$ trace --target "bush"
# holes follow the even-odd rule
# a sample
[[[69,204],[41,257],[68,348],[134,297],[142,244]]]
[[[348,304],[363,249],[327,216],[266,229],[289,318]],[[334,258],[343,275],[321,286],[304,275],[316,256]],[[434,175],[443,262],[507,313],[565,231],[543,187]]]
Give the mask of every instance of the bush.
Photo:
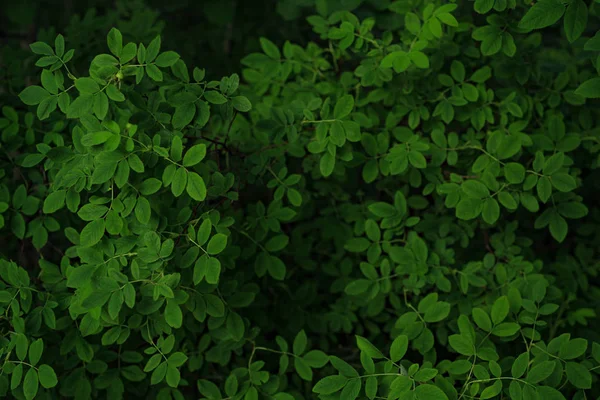
[[[218,80],[209,78],[237,58],[228,53],[210,61],[212,71],[186,64],[177,49],[179,41],[168,42],[159,14],[139,1],[93,18],[111,26],[105,41],[74,34],[82,20],[75,16],[62,35],[49,30],[29,46],[36,59],[9,45],[2,51],[4,62],[10,61],[2,87],[0,182],[0,354],[3,358],[0,394],[20,399],[71,397],[78,399],[98,398],[334,400],[375,399],[582,399],[599,397],[598,248],[599,212],[595,205],[599,144],[598,115],[600,43],[597,2],[548,0],[404,1],[294,1],[264,2],[275,16],[264,29],[293,21],[301,26],[280,28],[299,38],[297,43],[243,36],[256,21],[247,21],[227,37],[247,51],[232,73]],[[184,52],[202,61],[202,52],[188,36]],[[232,19],[206,5],[205,14],[223,20],[228,33]],[[33,62],[41,73],[29,76]],[[138,30],[140,17],[151,23]]]

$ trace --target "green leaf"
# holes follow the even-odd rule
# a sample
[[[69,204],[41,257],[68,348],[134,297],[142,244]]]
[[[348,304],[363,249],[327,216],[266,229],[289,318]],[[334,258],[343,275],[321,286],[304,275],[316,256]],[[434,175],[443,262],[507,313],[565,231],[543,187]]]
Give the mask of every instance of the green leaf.
[[[569,381],[571,383],[577,388],[582,389],[592,389],[592,376],[587,367],[581,364],[573,362],[566,362],[566,374]]]
[[[463,355],[470,356],[474,355],[475,349],[473,343],[467,336],[455,334],[448,337],[450,345],[454,350]]]
[[[352,238],[347,241],[344,247],[347,251],[355,253],[360,253],[366,251],[366,249],[371,245],[370,241],[365,238]]]
[[[138,189],[141,194],[145,196],[148,196],[153,194],[157,192],[162,186],[162,182],[159,180],[155,178],[149,178],[142,182]]]
[[[227,102],[227,100],[222,94],[218,92],[213,90],[214,91],[208,91],[204,92],[204,97],[209,103],[216,104],[223,104]]]
[[[408,343],[409,341],[407,335],[401,335],[396,337],[392,343],[390,350],[390,359],[395,362],[397,362],[403,358],[408,348]]]
[[[81,94],[93,94],[99,91],[100,89],[99,85],[92,78],[84,77],[76,80],[75,81],[75,86]]]
[[[153,62],[159,53],[160,52],[161,44],[161,39],[160,35],[157,35],[150,43],[147,48],[145,52],[145,60],[139,60],[141,64],[142,63],[144,62],[149,63]]]
[[[504,174],[508,182],[512,184],[517,184],[522,183],[525,178],[525,171],[526,173],[525,167],[521,164],[513,162],[505,164],[504,169]]]
[[[281,59],[281,54],[278,48],[274,43],[267,39],[261,36],[260,40],[260,44],[262,49],[266,55],[275,60],[277,60]]]
[[[522,193],[520,197],[521,202],[525,208],[532,212],[537,212],[539,209],[539,204],[536,199],[535,197],[528,193]]]
[[[408,154],[408,158],[411,165],[416,168],[422,169],[427,167],[427,163],[425,157],[420,152],[416,151],[410,151]]]
[[[153,81],[158,82],[162,82],[163,78],[163,74],[157,66],[153,64],[150,64],[146,66],[146,70],[145,70],[147,74]]]
[[[112,294],[109,300],[108,307],[108,312],[111,318],[116,319],[117,319],[118,316],[123,304],[124,300],[123,292],[120,290],[113,293]]]
[[[188,178],[188,174],[185,168],[180,167],[176,171],[171,184],[171,191],[175,197],[179,197],[183,192],[186,188]]]
[[[529,362],[529,354],[530,353],[526,352],[518,356],[514,362],[511,368],[511,373],[514,378],[520,378],[524,374],[527,369]]]
[[[23,334],[17,334],[16,343],[16,354],[19,360],[24,361],[27,355],[28,348],[29,344],[27,337]]]
[[[44,388],[49,389],[56,386],[58,382],[57,376],[52,368],[49,365],[43,364],[38,367],[39,382]]]
[[[467,180],[462,183],[461,186],[462,191],[469,197],[479,199],[487,197],[490,195],[488,188],[482,183],[478,181],[474,180]]]
[[[318,350],[312,350],[305,354],[303,358],[311,368],[321,368],[327,364],[329,360],[328,356],[322,351]]]
[[[371,285],[372,282],[369,280],[363,279],[360,279],[353,281],[348,284],[345,289],[345,293],[349,295],[359,295],[367,291]]]
[[[384,358],[383,354],[372,344],[365,338],[361,336],[357,335],[356,334],[356,339],[358,348],[362,351],[366,353],[370,358]]]
[[[504,337],[511,336],[518,332],[520,330],[520,326],[516,323],[501,323],[497,325],[496,325],[492,331],[493,334],[500,337]]]
[[[564,343],[560,348],[558,355],[561,358],[565,360],[569,360],[577,358],[581,356],[586,352],[588,345],[588,340],[581,338],[576,338]]]
[[[180,373],[178,369],[168,364],[166,374],[166,379],[165,379],[169,387],[175,388],[177,387],[180,381]]]
[[[313,374],[312,370],[308,364],[301,358],[299,357],[295,357],[294,360],[294,366],[298,374],[303,380],[310,381],[312,380]]]
[[[225,392],[227,396],[232,397],[237,393],[238,389],[238,380],[235,374],[234,374],[229,375],[229,376],[225,382]]]
[[[153,372],[151,376],[151,384],[154,385],[160,383],[165,377],[167,371],[168,365],[166,361],[159,364],[159,365]]]
[[[226,323],[227,331],[230,333],[234,340],[238,341],[242,340],[244,335],[245,329],[245,325],[243,320],[240,315],[234,312],[230,312],[227,318]]]
[[[58,34],[55,40],[55,45],[56,55],[61,58],[64,54],[65,46],[64,39],[63,35],[59,34]]]
[[[465,77],[465,68],[463,63],[457,60],[453,60],[452,64],[451,65],[451,74],[455,81],[460,82],[464,81]]]
[[[105,229],[105,222],[103,219],[99,219],[90,222],[85,226],[81,232],[80,237],[80,244],[85,247],[89,247],[97,244],[101,240],[104,235]]]
[[[9,291],[3,290],[1,291],[0,292],[0,303],[10,303],[12,299],[13,296],[12,295]]]
[[[339,147],[339,146],[343,146],[346,140],[346,135],[343,127],[343,123],[337,119],[331,124],[329,140],[332,143]]]
[[[288,244],[289,242],[289,237],[286,235],[278,235],[273,237],[265,244],[265,248],[270,252],[275,252],[283,250]]]
[[[219,260],[215,258],[209,258],[207,261],[205,277],[207,283],[216,285],[219,281],[221,270],[221,264]]]
[[[550,219],[549,228],[552,235],[559,243],[563,242],[567,235],[568,231],[568,225],[565,219],[557,213],[553,213]]]
[[[171,123],[175,129],[181,129],[190,124],[194,117],[196,113],[196,106],[192,103],[187,103],[189,104],[184,104],[176,107],[173,116]]]
[[[179,54],[173,51],[167,51],[162,53],[156,58],[155,63],[157,66],[163,68],[170,67],[176,63],[180,58]]]
[[[563,166],[564,162],[564,155],[562,152],[558,152],[546,160],[544,164],[543,171],[542,171],[544,175],[552,175],[559,171],[562,166]]]
[[[36,112],[38,119],[43,120],[49,117],[50,114],[56,109],[58,102],[57,97],[49,97],[41,101],[38,107]]]
[[[108,112],[109,105],[108,98],[104,93],[101,92],[94,95],[94,103],[93,107],[95,115],[101,120],[105,119]]]
[[[160,354],[155,354],[149,359],[144,368],[144,372],[149,372],[155,369],[159,364],[162,360],[162,355]]]
[[[469,80],[478,83],[482,83],[486,81],[491,78],[492,74],[492,70],[489,66],[485,66],[475,71],[471,76]]]
[[[492,307],[491,314],[491,318],[495,326],[496,325],[502,322],[507,316],[509,312],[510,308],[509,299],[505,296],[500,296],[494,303]]]
[[[438,387],[430,384],[426,384],[422,385],[419,385],[416,387],[414,392],[419,400],[423,399],[424,400],[448,400],[448,398],[444,392]]]
[[[600,98],[600,77],[592,78],[584,82],[576,89],[574,93],[585,98]],[[28,104],[23,98],[21,99],[27,104]]]
[[[106,90],[106,94],[108,98],[114,101],[121,102],[125,100],[125,97],[115,85],[111,84],[110,86],[109,84]]]
[[[79,210],[77,214],[82,220],[87,221],[92,221],[100,218],[104,216],[108,211],[108,207],[102,205],[92,204],[86,204]]]
[[[326,177],[330,176],[333,172],[335,166],[336,160],[335,156],[333,156],[328,152],[321,157],[320,162],[320,171],[323,176]]]
[[[414,34],[418,34],[421,29],[421,22],[418,16],[415,14],[411,12],[407,12],[405,15],[405,26],[407,30]]]
[[[307,338],[306,334],[304,330],[301,330],[296,336],[293,343],[293,353],[298,356],[303,354],[306,349],[307,343]]]
[[[200,177],[196,172],[190,172],[188,175],[186,190],[190,197],[195,200],[199,201],[203,201],[206,199],[207,191],[205,183],[202,177]]]
[[[137,220],[142,224],[145,225],[149,223],[151,216],[151,207],[149,201],[144,197],[140,196],[137,201],[134,212]]]
[[[313,387],[312,391],[319,394],[326,395],[338,392],[347,384],[348,378],[342,375],[331,375],[333,376],[328,376],[322,379]]]
[[[372,400],[376,397],[378,388],[378,382],[376,377],[372,376],[371,376],[367,378],[365,386],[365,393],[367,397],[371,400]]]
[[[353,379],[348,381],[341,392],[340,399],[349,400],[355,400],[358,396],[361,390],[362,384],[362,379]]]
[[[466,220],[470,220],[475,218],[482,212],[484,202],[482,200],[474,198],[468,198],[460,201],[456,207],[456,215],[459,219]]]
[[[442,301],[440,301],[435,303],[435,304],[428,308],[423,317],[424,321],[428,323],[432,323],[439,322],[445,319],[449,315],[451,307],[450,303]]]
[[[489,12],[492,8],[494,6],[495,0],[476,0],[474,5],[474,9],[477,13],[481,14],[485,14]]]
[[[213,255],[219,254],[220,253],[226,248],[227,244],[227,236],[223,234],[219,233],[217,234],[211,238],[207,246],[207,250],[208,254]]]
[[[558,190],[562,192],[568,192],[574,190],[577,186],[575,179],[570,175],[566,173],[555,173],[550,179],[553,186]]]
[[[588,11],[587,6],[583,0],[574,0],[568,5],[564,19],[564,28],[568,41],[571,43],[578,39],[586,28],[588,17]]]
[[[48,91],[43,88],[39,86],[29,86],[22,91],[19,95],[19,97],[24,104],[29,105],[37,105],[45,99],[51,95]]]
[[[258,393],[257,389],[253,386],[249,388],[244,397],[244,400],[259,400]]]
[[[137,51],[137,58],[140,63],[142,63],[146,62],[146,55],[147,51],[146,48],[143,43],[141,43],[138,48]]]
[[[237,110],[241,112],[247,112],[251,110],[252,109],[252,105],[248,98],[244,96],[236,96],[231,99],[232,101],[232,106]]]
[[[334,110],[334,118],[338,120],[342,119],[349,115],[352,111],[354,107],[354,97],[350,95],[344,95],[337,101]]]
[[[193,71],[193,75],[194,79],[196,82],[200,82],[204,80],[205,74],[205,69],[200,69],[196,67],[195,67]]]
[[[38,339],[34,341],[33,341],[29,347],[29,361],[32,366],[38,365],[37,364],[41,358],[43,352],[44,346],[43,341],[42,339]]]
[[[29,368],[29,369],[23,381],[23,393],[26,399],[30,400],[34,399],[37,394],[39,386],[38,373],[35,368]]]
[[[536,29],[541,29],[552,25],[558,21],[563,15],[565,11],[564,3],[560,0],[540,0],[531,7],[519,23],[519,28],[531,30]]]
[[[474,322],[476,323],[478,327],[487,332],[490,332],[492,329],[492,322],[489,317],[488,315],[483,309],[479,308],[475,308],[472,310],[472,314]]]
[[[582,218],[587,215],[589,211],[587,207],[581,203],[575,202],[569,202],[567,203],[560,203],[558,206],[558,210],[561,215],[566,218],[575,219]]]
[[[183,161],[183,165],[186,167],[194,166],[203,160],[206,154],[206,144],[199,144],[190,148],[185,154]]]
[[[42,86],[49,92],[56,95],[58,92],[58,87],[55,78],[54,74],[49,70],[44,69],[41,74],[41,78]]]
[[[86,114],[91,110],[93,106],[94,100],[93,96],[88,94],[89,95],[82,95],[78,97],[72,102],[69,105],[67,111],[67,118],[79,118]]]
[[[211,219],[205,219],[202,223],[198,229],[197,238],[197,243],[201,246],[202,246],[208,241],[212,228],[212,224],[210,220]]]
[[[32,167],[40,163],[45,157],[43,154],[30,154],[25,157],[25,158],[21,164],[22,167],[28,168]]]
[[[50,214],[55,212],[59,210],[64,207],[65,203],[66,191],[64,190],[57,190],[57,191],[50,193],[44,202],[43,209],[44,214]]]
[[[429,59],[426,54],[420,51],[412,51],[408,54],[410,58],[410,60],[418,67],[416,68],[426,69],[430,67]]]
[[[527,375],[526,380],[531,383],[536,383],[540,382],[549,377],[552,373],[555,367],[555,361],[544,361],[532,367]]]
[[[433,368],[422,368],[414,375],[414,379],[419,382],[425,382],[431,380],[437,376],[438,372],[438,370]]]
[[[57,102],[58,106],[63,113],[67,112],[69,108],[71,99],[69,95],[65,92],[63,92],[58,96],[58,100]]]
[[[51,66],[57,62],[58,61],[58,57],[54,56],[42,56],[35,64],[36,66],[41,67],[46,67]],[[69,51],[72,52],[72,51],[73,50]]]
[[[23,376],[23,369],[24,364],[18,364],[14,369],[12,372],[11,377],[10,386],[11,390],[15,390],[20,384]]]
[[[45,55],[50,56],[55,54],[51,46],[46,43],[39,41],[37,42],[31,43],[29,46],[33,53],[41,55]]]
[[[483,204],[483,208],[481,214],[484,221],[489,224],[493,224],[499,219],[500,215],[500,208],[498,202],[492,198],[487,198]]]
[[[137,45],[134,43],[128,43],[128,44],[124,46],[121,52],[120,59],[121,63],[124,64],[132,60],[137,54]]]
[[[552,194],[552,185],[549,178],[545,176],[539,179],[536,188],[538,196],[543,203],[546,203],[551,196]]]
[[[210,399],[221,399],[222,397],[219,389],[213,382],[206,380],[202,379],[198,381],[197,386],[200,393]]]
[[[180,328],[182,325],[182,320],[183,318],[181,309],[178,304],[171,300],[169,300],[166,305],[164,313],[165,320],[170,327],[176,328]]]
[[[383,58],[380,64],[381,68],[389,68],[393,67],[395,72],[400,73],[406,71],[411,64],[411,61],[407,53],[403,51],[394,51]]]
[[[375,215],[382,218],[391,217],[397,214],[398,212],[394,206],[390,204],[383,202],[377,202],[368,206],[368,210]]]
[[[107,36],[107,40],[108,46],[110,50],[115,56],[120,57],[123,47],[122,33],[116,28],[112,28],[109,32]]]
[[[334,368],[338,371],[343,375],[350,378],[355,378],[359,376],[358,372],[348,363],[335,356],[330,356],[330,361]]]

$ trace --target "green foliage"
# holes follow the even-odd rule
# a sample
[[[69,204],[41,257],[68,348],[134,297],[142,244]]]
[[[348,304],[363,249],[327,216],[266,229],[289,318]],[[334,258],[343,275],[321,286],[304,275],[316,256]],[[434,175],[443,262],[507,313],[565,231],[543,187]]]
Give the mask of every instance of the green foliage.
[[[582,399],[599,397],[600,341],[598,330],[598,208],[595,203],[600,147],[596,98],[600,97],[598,2],[578,0],[370,1],[281,0],[269,5],[274,15],[303,27],[300,39],[277,35],[240,37],[251,28],[234,28],[228,5],[215,10],[206,2],[202,14],[227,25],[226,50],[233,40],[249,44],[230,75],[212,79],[223,60],[204,61],[192,37],[172,41],[158,14],[137,0],[97,19],[103,35],[89,28],[89,46],[76,33],[81,21],[74,17],[61,34],[43,33],[15,61],[23,70],[9,69],[3,81],[0,155],[0,396],[15,398],[97,398],[334,400],[377,399]],[[8,14],[16,25],[23,15],[13,10]]]

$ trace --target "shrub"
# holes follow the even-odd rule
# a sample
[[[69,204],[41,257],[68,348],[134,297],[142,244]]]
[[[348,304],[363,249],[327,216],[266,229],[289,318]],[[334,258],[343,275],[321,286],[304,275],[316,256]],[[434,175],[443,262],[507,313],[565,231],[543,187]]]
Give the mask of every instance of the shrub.
[[[600,136],[597,128],[598,67],[597,2],[544,0],[531,4],[518,0],[412,1],[279,2],[278,10],[290,20],[311,9],[307,20],[315,34],[304,45],[259,38],[259,50],[242,57],[240,71],[217,80],[207,79],[205,69],[188,66],[176,51],[161,44],[161,34],[146,41],[127,40],[118,28],[109,29],[103,54],[84,54],[76,63],[90,59],[89,68],[74,67],[69,35],[31,43],[40,80],[19,92],[23,105],[3,106],[0,169],[0,232],[3,246],[0,259],[1,395],[24,399],[65,397],[86,398],[325,399],[582,399],[599,396],[600,351],[596,310],[598,306],[598,208],[594,206]]]

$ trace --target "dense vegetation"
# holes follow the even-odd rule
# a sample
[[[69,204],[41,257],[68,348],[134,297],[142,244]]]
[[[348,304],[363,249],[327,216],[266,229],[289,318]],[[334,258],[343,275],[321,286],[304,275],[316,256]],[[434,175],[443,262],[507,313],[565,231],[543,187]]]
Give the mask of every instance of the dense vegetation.
[[[598,206],[600,149],[600,3],[596,0],[262,0],[221,2],[149,1],[84,2],[23,0],[0,5],[0,350],[0,396],[20,399],[87,398],[336,400],[591,399],[600,397],[600,281],[600,210]]]

